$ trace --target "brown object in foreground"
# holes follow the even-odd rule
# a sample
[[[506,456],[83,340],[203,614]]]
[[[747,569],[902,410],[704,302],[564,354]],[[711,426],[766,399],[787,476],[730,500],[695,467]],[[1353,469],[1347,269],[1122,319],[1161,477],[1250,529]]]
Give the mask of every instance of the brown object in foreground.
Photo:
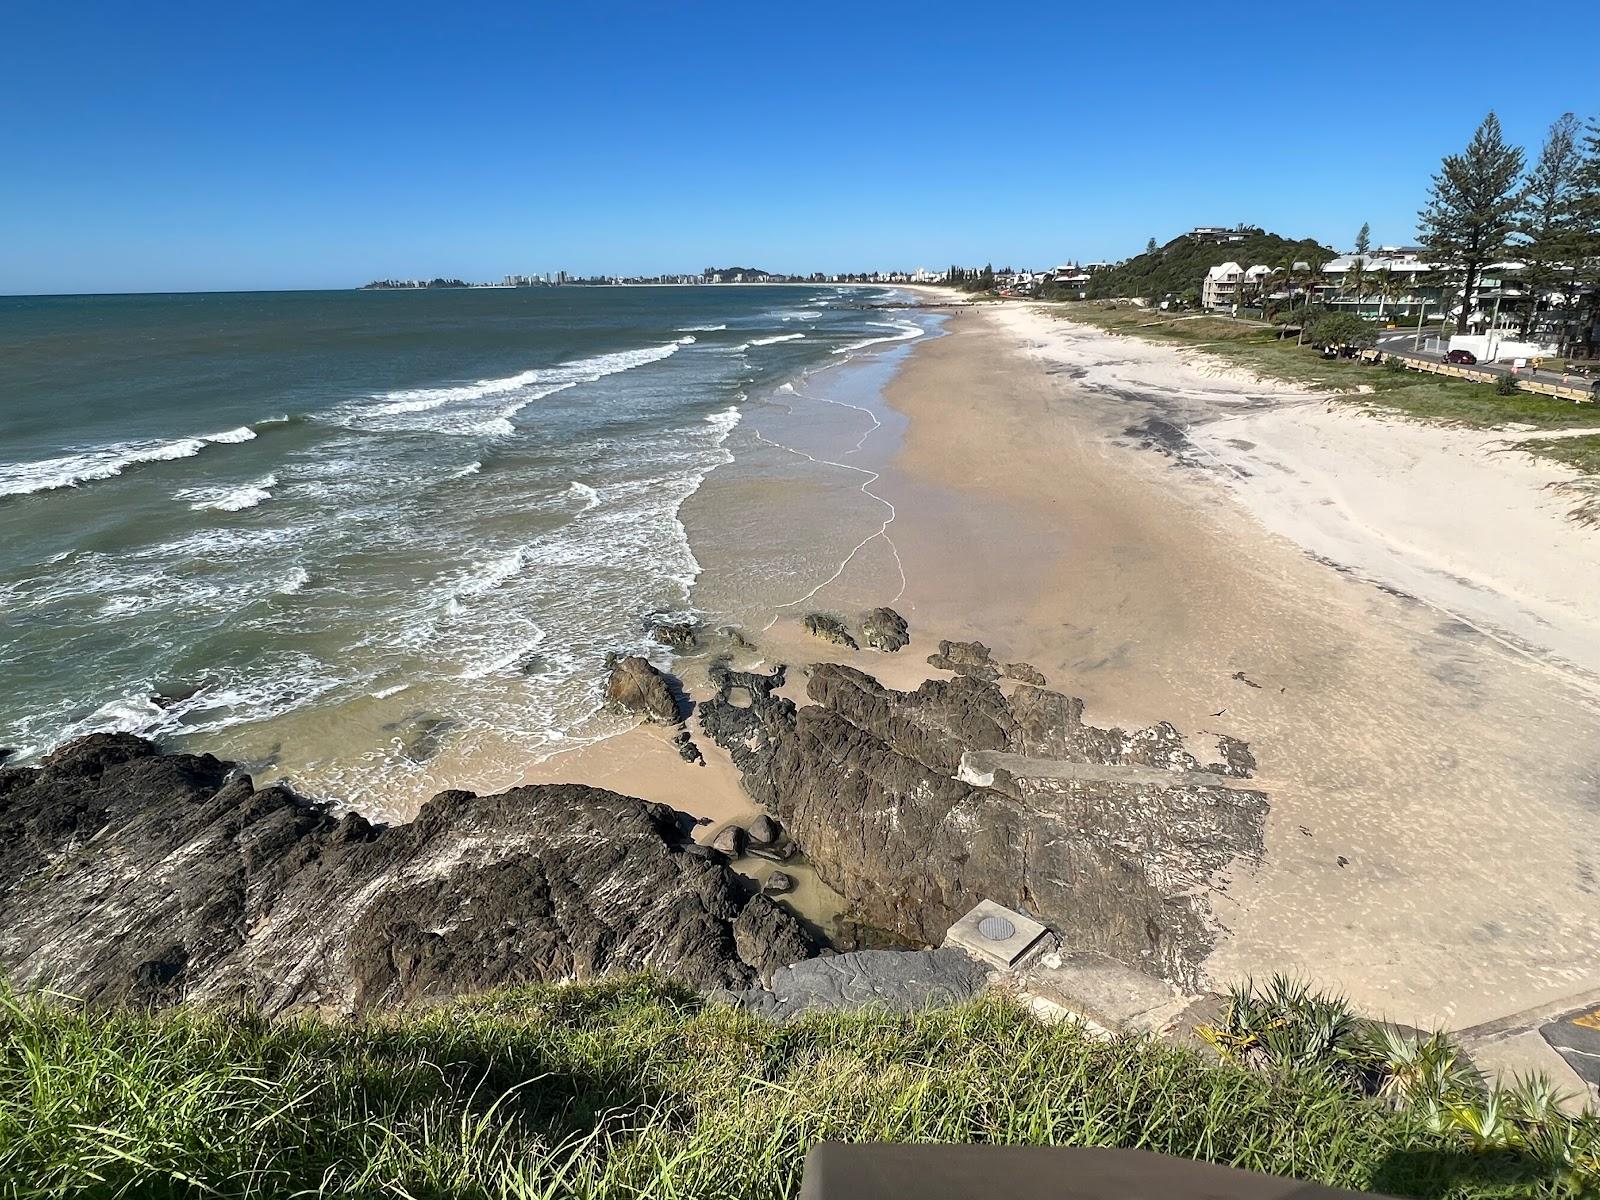
[[[827,1144],[813,1146],[805,1162],[800,1200],[995,1200],[996,1196],[1011,1200],[1338,1200],[1371,1195],[1139,1150],[1097,1148],[971,1145]]]

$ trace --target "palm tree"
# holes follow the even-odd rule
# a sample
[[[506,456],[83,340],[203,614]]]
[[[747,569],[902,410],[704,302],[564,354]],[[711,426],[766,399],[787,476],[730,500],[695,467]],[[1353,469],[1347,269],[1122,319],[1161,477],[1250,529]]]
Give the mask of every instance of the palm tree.
[[[1378,319],[1381,323],[1384,313],[1384,304],[1386,299],[1397,299],[1407,291],[1406,281],[1391,268],[1385,267],[1375,273],[1375,283],[1374,290],[1379,299]]]
[[[1305,325],[1309,316],[1309,306],[1312,298],[1314,286],[1320,281],[1324,263],[1312,258],[1294,264],[1298,270],[1303,289],[1302,310],[1302,317],[1299,334],[1297,338],[1297,345],[1303,344]]]
[[[1359,254],[1350,260],[1350,269],[1344,272],[1344,290],[1355,292],[1355,315],[1362,316],[1362,301],[1367,298],[1364,289],[1366,285],[1366,260]]]

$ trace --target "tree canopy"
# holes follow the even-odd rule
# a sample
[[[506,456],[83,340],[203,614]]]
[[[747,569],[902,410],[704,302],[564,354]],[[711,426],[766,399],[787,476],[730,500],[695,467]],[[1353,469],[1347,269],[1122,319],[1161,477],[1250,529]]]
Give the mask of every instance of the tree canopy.
[[[1221,243],[1182,236],[1108,269],[1097,272],[1089,284],[1088,298],[1180,296],[1196,289],[1210,267],[1233,261],[1245,266],[1300,261],[1326,261],[1334,252],[1313,239],[1292,240],[1257,229],[1248,232],[1242,241]]]

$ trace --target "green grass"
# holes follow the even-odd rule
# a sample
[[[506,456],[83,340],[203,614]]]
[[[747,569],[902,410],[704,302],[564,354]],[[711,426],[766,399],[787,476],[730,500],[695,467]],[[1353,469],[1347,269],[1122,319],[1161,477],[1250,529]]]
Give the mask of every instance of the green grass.
[[[634,979],[582,987],[534,989],[356,1024],[278,1021],[190,1009],[163,1015],[86,1012],[70,1005],[0,995],[0,1196],[280,1196],[298,1194],[433,1197],[791,1197],[806,1148],[823,1139],[1135,1146],[1348,1186],[1426,1197],[1554,1195],[1554,1176],[1523,1151],[1479,1150],[1360,1095],[1339,1075],[1312,1070],[1261,1071],[1209,1064],[1196,1053],[1146,1041],[1096,1042],[1072,1025],[1043,1026],[998,997],[913,1017],[868,1013],[816,1016],[783,1026],[714,1006],[657,981]]]
[[[1156,341],[1194,347],[1263,376],[1320,389],[1352,393],[1361,386],[1371,387],[1371,393],[1351,394],[1336,399],[1416,419],[1479,428],[1523,424],[1542,429],[1600,427],[1600,412],[1593,406],[1530,393],[1498,396],[1491,384],[1414,371],[1394,372],[1352,360],[1324,360],[1317,351],[1276,336],[1276,332],[1257,323],[1212,316],[1189,318],[1127,307],[1109,309],[1101,303],[1085,302],[1060,308],[1065,318]]]
[[[1545,439],[1533,439],[1517,442],[1516,447],[1572,466],[1585,474],[1600,475],[1600,432],[1595,435]]]

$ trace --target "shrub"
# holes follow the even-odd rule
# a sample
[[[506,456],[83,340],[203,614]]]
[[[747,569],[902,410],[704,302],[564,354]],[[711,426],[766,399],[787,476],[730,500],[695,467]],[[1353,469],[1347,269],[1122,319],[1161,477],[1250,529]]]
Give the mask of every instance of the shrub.
[[[1376,343],[1377,328],[1374,324],[1349,313],[1326,312],[1315,316],[1306,324],[1306,338],[1312,345],[1320,347],[1345,345],[1368,349]]]
[[[1502,396],[1509,396],[1517,394],[1520,390],[1516,380],[1510,373],[1499,375],[1494,385],[1495,394]]]

